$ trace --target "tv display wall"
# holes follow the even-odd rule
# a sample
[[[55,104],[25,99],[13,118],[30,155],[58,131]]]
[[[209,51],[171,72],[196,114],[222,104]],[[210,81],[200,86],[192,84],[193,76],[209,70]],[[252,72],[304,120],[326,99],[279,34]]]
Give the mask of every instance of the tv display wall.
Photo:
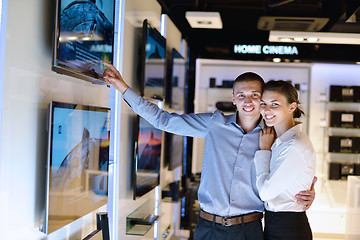
[[[112,63],[113,59],[114,27],[114,12],[115,0],[57,0],[55,38],[53,60],[53,65],[52,69],[58,73],[65,74],[95,83],[100,84],[105,84],[102,78],[104,67],[101,61]]]
[[[42,231],[46,233],[50,233],[93,211],[107,203],[109,150],[110,132],[110,109],[107,108],[57,102],[51,102],[49,109],[49,122],[48,126],[49,130],[48,147],[46,211]]]

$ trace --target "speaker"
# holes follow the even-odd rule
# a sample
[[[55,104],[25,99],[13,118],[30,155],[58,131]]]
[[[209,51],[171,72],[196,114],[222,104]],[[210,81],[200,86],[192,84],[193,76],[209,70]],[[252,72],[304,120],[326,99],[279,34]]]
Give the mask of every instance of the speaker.
[[[331,85],[330,88],[330,101],[345,102],[360,102],[360,87],[358,86],[343,86]]]
[[[350,128],[360,128],[360,112],[355,112],[335,111],[331,111],[330,114],[330,127]]]
[[[337,180],[341,179],[341,164],[337,163],[330,163],[329,175],[329,179],[332,180]]]
[[[211,88],[215,88],[216,86],[216,78],[210,78],[209,83],[209,87]]]

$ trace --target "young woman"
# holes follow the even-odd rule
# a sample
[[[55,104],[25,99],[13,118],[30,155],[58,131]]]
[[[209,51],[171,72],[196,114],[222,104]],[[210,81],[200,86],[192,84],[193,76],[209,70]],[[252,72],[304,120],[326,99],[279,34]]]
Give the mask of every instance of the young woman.
[[[260,150],[255,153],[255,160],[257,180],[257,185],[261,199],[265,202],[265,228],[264,232],[266,240],[279,239],[290,240],[305,240],[312,239],[312,232],[305,212],[302,205],[297,202],[295,196],[300,191],[310,189],[311,184],[315,174],[315,153],[311,142],[308,137],[302,129],[302,124],[294,119],[300,118],[303,112],[299,107],[298,95],[296,90],[291,83],[284,81],[270,81],[265,84],[261,101],[260,111],[267,126],[260,135]]]

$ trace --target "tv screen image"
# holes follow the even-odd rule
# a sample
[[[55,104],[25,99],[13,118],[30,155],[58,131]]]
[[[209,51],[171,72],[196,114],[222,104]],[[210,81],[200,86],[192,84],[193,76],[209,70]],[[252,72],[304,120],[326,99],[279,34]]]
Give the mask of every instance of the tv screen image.
[[[165,71],[166,40],[162,35],[145,20],[143,24],[143,33],[142,56],[142,61],[141,65],[142,71],[142,95],[146,97],[156,99],[163,100],[165,93],[164,87]]]
[[[135,181],[134,198],[142,196],[154,188],[159,185],[160,177],[160,165],[161,155],[162,135],[162,131],[155,128],[145,120],[139,116],[139,126],[138,135],[137,150],[135,153],[136,157],[135,174]]]
[[[185,85],[186,67],[186,63],[185,59],[181,56],[177,50],[173,48],[172,50],[171,65],[171,71],[170,92],[170,107],[174,109],[180,110],[184,110],[185,108]]]
[[[110,109],[107,108],[56,102],[51,102],[49,109],[49,141],[48,148],[46,209],[44,223],[42,231],[46,233],[50,233],[93,211],[107,203],[109,151],[110,131]]]
[[[59,73],[65,74],[95,83],[100,84],[105,84],[102,78],[102,74],[105,69],[102,61],[112,63],[113,59],[114,27],[114,12],[115,0],[57,0],[56,27],[53,64],[53,70]]]

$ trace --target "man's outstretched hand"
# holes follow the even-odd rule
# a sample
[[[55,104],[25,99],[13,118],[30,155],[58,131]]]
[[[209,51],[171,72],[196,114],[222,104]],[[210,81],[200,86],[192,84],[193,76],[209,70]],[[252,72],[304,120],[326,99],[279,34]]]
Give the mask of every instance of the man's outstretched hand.
[[[310,190],[306,191],[302,191],[295,195],[296,199],[297,199],[297,203],[304,205],[303,211],[304,210],[308,210],[312,204],[315,198],[315,191],[314,186],[317,180],[317,177],[315,176],[312,182],[312,184]]]

